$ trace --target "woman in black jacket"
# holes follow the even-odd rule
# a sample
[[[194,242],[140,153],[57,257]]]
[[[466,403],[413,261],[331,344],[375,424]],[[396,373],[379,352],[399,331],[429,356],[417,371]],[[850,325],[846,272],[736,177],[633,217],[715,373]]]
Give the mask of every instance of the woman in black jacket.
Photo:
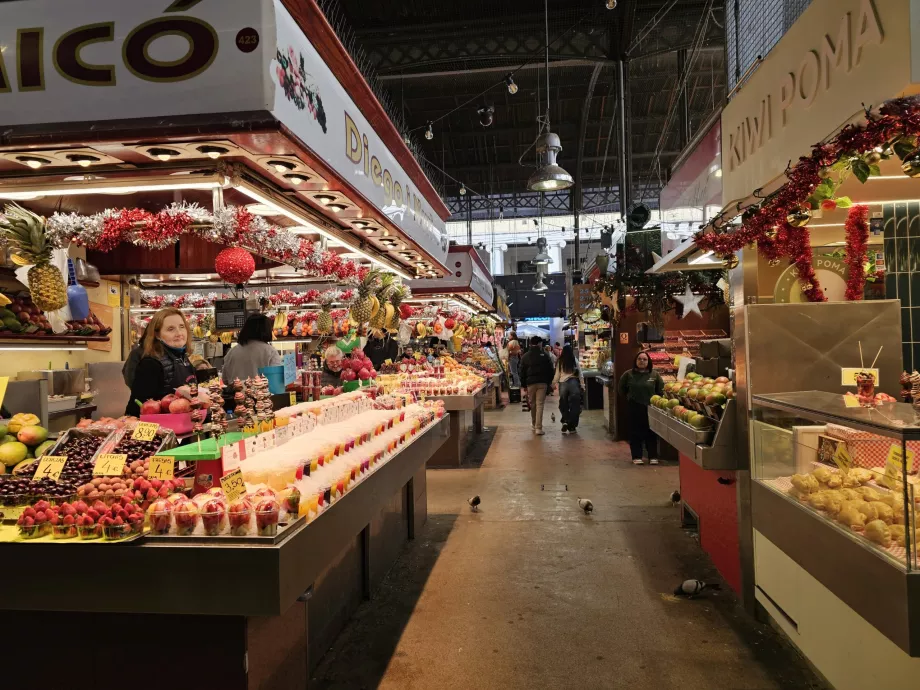
[[[130,397],[125,414],[139,417],[140,411],[138,402],[142,403],[149,399],[159,400],[167,394],[175,392],[176,388],[187,383],[190,378],[195,376],[194,369],[188,359],[187,350],[190,334],[190,330],[186,319],[182,312],[174,308],[166,308],[156,312],[147,327],[143,341],[143,355],[136,369]]]

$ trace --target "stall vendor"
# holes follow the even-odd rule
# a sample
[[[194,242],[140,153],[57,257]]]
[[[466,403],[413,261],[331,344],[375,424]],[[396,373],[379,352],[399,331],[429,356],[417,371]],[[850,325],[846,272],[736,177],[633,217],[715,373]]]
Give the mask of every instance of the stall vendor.
[[[151,399],[160,400],[169,393],[173,393],[195,375],[194,369],[187,356],[187,347],[190,331],[186,318],[180,310],[173,308],[164,308],[155,313],[147,327],[143,341],[142,355],[135,372],[129,401],[125,411],[126,415],[139,416],[140,412],[139,404]]]

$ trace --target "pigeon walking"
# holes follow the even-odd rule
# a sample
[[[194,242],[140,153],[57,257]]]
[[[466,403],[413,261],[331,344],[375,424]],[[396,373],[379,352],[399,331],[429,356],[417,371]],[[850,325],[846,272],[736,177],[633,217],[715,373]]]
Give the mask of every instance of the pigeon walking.
[[[592,513],[594,508],[591,500],[587,499],[578,498],[578,506],[583,510],[586,515]]]
[[[681,499],[681,495],[679,491],[675,490],[670,494],[670,499],[672,506],[676,506],[680,503]]]
[[[707,589],[712,589],[719,590],[721,586],[717,583],[706,583],[697,579],[688,579],[674,590],[674,595],[681,596],[685,596],[689,598],[693,598]]]
[[[470,498],[467,501],[470,506],[473,512],[478,512],[478,508],[481,502],[480,495],[476,495]]]

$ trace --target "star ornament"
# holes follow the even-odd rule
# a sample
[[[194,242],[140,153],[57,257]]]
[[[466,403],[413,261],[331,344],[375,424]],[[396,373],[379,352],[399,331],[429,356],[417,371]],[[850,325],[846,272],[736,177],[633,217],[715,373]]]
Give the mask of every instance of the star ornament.
[[[683,306],[683,312],[681,318],[685,318],[690,312],[695,312],[698,316],[702,316],[699,304],[704,297],[703,295],[694,295],[689,285],[685,287],[685,293],[682,295],[675,295],[673,298]]]

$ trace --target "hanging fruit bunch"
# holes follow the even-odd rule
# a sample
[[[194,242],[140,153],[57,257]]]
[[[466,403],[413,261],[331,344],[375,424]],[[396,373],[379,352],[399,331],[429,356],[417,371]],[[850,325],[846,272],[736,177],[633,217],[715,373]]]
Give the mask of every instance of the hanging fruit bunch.
[[[335,297],[331,291],[323,292],[318,298],[321,309],[316,320],[316,328],[318,333],[322,335],[328,335],[332,333],[334,325],[330,309]]]
[[[385,320],[385,328],[390,334],[394,334],[398,332],[400,324],[400,320],[403,315],[403,310],[408,309],[411,316],[411,307],[402,303],[410,294],[409,288],[401,284],[395,287],[389,294],[389,303],[387,306],[388,310],[388,314]],[[392,306],[392,311],[389,310]]]
[[[349,313],[349,318],[354,325],[369,323],[380,309],[380,303],[375,294],[377,287],[381,280],[381,271],[372,268],[357,286],[355,298],[351,303]]]
[[[47,237],[45,222],[43,218],[15,204],[8,204],[5,208],[5,216],[0,221],[0,227],[10,248],[13,262],[22,266],[33,265],[28,272],[28,282],[33,301],[38,308],[45,312],[57,311],[67,305],[66,286],[61,271],[51,263],[53,255],[53,248]]]
[[[388,273],[382,275],[375,293],[375,298],[377,301],[377,310],[372,316],[369,321],[369,326],[373,335],[379,338],[383,337],[385,328],[388,321],[394,310],[389,300],[390,295],[394,289],[394,284],[395,276]]]

